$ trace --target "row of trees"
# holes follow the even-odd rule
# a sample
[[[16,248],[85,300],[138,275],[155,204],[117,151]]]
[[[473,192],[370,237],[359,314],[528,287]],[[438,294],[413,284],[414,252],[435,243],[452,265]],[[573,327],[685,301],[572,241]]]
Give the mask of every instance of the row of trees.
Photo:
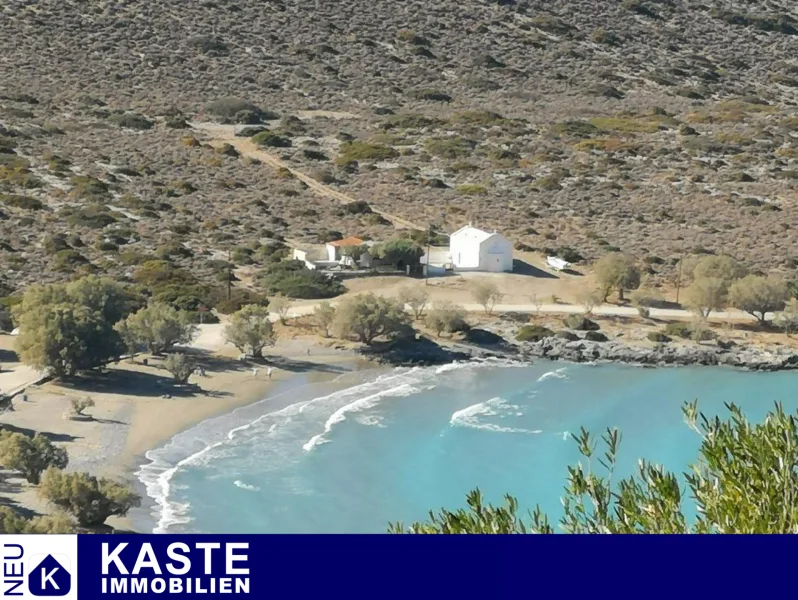
[[[737,406],[727,405],[731,413],[728,421],[699,414],[696,402],[684,406],[685,418],[689,426],[701,436],[699,459],[681,476],[660,466],[640,459],[636,474],[620,479],[614,478],[621,436],[617,430],[608,430],[603,437],[605,452],[598,452],[596,440],[583,429],[574,437],[584,461],[568,469],[560,527],[566,533],[757,533],[798,533],[798,417],[785,413],[779,404],[760,424],[750,423]],[[450,534],[490,534],[553,533],[554,529],[548,516],[538,507],[525,516],[520,514],[518,501],[508,494],[503,505],[495,506],[485,502],[478,489],[467,495],[467,508],[430,512],[428,520],[405,526],[401,523],[390,524],[389,531],[395,533]],[[685,505],[692,500],[697,508],[694,519],[687,516]]]
[[[167,303],[155,302],[143,306],[140,298],[121,285],[107,278],[88,276],[72,282],[32,286],[27,289],[20,303],[13,307],[14,317],[20,329],[16,347],[23,362],[57,377],[70,377],[81,371],[90,370],[119,357],[125,352],[133,353],[143,350],[156,354],[167,352],[176,345],[189,343],[196,335],[197,327],[188,313],[176,309]]]
[[[449,301],[441,301],[430,304],[428,295],[425,290],[409,286],[401,290],[397,298],[388,298],[367,294],[351,297],[342,302],[337,308],[327,303],[320,304],[314,312],[315,324],[325,337],[335,336],[344,339],[353,339],[370,346],[379,338],[395,339],[414,335],[412,320],[421,321],[428,328],[440,336],[445,332],[450,334],[462,330],[466,327],[466,311],[461,307]],[[406,306],[410,306],[410,314],[406,310]]]
[[[87,527],[102,525],[112,515],[124,516],[132,508],[140,505],[140,497],[128,487],[104,478],[97,478],[86,473],[67,473],[63,471],[69,463],[67,452],[63,447],[54,445],[47,437],[39,433],[31,437],[19,432],[0,430],[0,464],[4,468],[21,474],[28,482],[37,486],[38,495],[64,512],[52,516],[26,519],[6,507],[0,508],[0,533],[71,533],[76,525]]]
[[[728,256],[706,256],[685,260],[682,266],[682,279],[687,285],[684,294],[684,304],[703,320],[708,319],[712,312],[731,306],[752,315],[762,323],[766,321],[766,314],[784,310],[792,295],[787,281],[780,277],[749,274],[745,266]],[[598,290],[594,292],[588,292],[580,300],[585,306],[605,302],[613,290],[617,291],[619,300],[624,301],[624,291],[637,289],[642,283],[641,271],[633,258],[620,253],[612,253],[604,256],[595,263],[594,274]],[[792,306],[788,315],[798,314],[798,306]]]

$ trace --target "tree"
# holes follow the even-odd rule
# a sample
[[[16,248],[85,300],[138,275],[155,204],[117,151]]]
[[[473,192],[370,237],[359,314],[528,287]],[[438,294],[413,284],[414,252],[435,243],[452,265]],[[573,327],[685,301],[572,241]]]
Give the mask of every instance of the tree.
[[[410,239],[399,238],[391,240],[383,244],[378,245],[373,248],[374,256],[391,264],[404,266],[417,264],[424,253],[423,248],[417,243]]]
[[[370,345],[380,336],[391,337],[404,331],[409,325],[409,319],[402,306],[395,300],[376,296],[370,293],[350,298],[342,302],[337,309],[333,328],[338,336],[344,338],[355,336],[358,341]]]
[[[602,293],[590,288],[583,288],[577,295],[576,299],[579,305],[583,308],[585,315],[591,315],[596,305],[601,303],[601,294]]]
[[[416,321],[421,318],[429,300],[429,293],[422,288],[415,286],[406,286],[399,290],[398,299],[402,304],[410,306]]]
[[[179,311],[168,304],[160,302],[151,302],[148,306],[144,307],[117,324],[116,329],[119,333],[131,352],[143,347],[153,354],[159,355],[169,350],[178,344],[189,344],[195,337],[199,329],[192,321],[192,315],[183,311]]]
[[[72,398],[70,402],[74,415],[80,416],[84,416],[84,411],[87,409],[95,406],[94,400],[90,397],[85,397],[83,398]]]
[[[694,280],[692,284],[685,290],[685,305],[696,313],[702,319],[707,320],[712,311],[721,310],[725,305],[727,298],[728,282],[723,279],[716,277],[701,277]]]
[[[59,513],[47,516],[35,517],[31,519],[27,519],[10,508],[6,506],[0,506],[0,534],[67,534],[74,533],[75,529],[71,521],[66,515]]]
[[[140,497],[128,487],[104,478],[97,478],[86,473],[66,473],[50,466],[44,473],[38,491],[41,497],[74,516],[81,526],[95,526],[103,524],[107,518],[113,515],[125,516],[131,508],[140,506]]]
[[[466,312],[463,308],[448,301],[436,302],[425,317],[425,325],[434,331],[439,338],[444,331],[451,333],[462,330],[465,324]]]
[[[636,289],[640,285],[641,277],[640,272],[633,258],[627,255],[619,253],[610,253],[601,257],[594,266],[594,273],[598,283],[599,289],[598,297],[602,303],[606,301],[613,289],[617,289],[619,301],[624,302],[624,291]]]
[[[734,282],[729,289],[729,300],[731,305],[757,318],[761,324],[765,324],[767,313],[782,310],[790,295],[786,282],[778,277],[761,277],[753,275],[749,275]]]
[[[684,275],[693,280],[707,278],[717,278],[725,281],[729,285],[736,280],[744,277],[747,273],[746,268],[732,257],[724,255],[718,256],[706,256],[693,261],[687,261],[684,270]]]
[[[131,295],[122,287],[108,279],[88,276],[67,284],[34,285],[27,289],[20,303],[13,307],[13,315],[21,330],[16,342],[22,361],[40,370],[49,372],[56,377],[70,377],[83,370],[91,370],[122,353],[121,338],[113,328],[115,321],[124,316],[133,301]]]
[[[225,328],[225,336],[227,341],[231,343],[242,352],[258,358],[262,358],[262,352],[265,347],[274,345],[275,341],[273,327],[271,322],[269,308],[257,305],[248,305],[232,315],[229,323]]]
[[[11,433],[3,431],[0,440],[0,464],[11,470],[21,473],[29,483],[38,484],[42,472],[49,467],[64,468],[68,465],[68,455],[66,449],[54,445],[39,432],[32,438],[21,433]]]
[[[587,466],[581,463],[570,468],[563,503],[564,514],[559,525],[567,533],[797,533],[798,527],[798,418],[785,414],[780,404],[759,424],[750,423],[738,406],[728,405],[730,419],[710,418],[698,413],[696,402],[683,408],[687,424],[702,437],[699,458],[684,475],[687,489],[683,489],[677,474],[643,460],[639,461],[636,473],[617,482],[613,476],[617,463],[620,435],[617,430],[609,429],[603,437],[606,452],[598,455],[595,440],[584,429],[574,437]],[[389,531],[417,533],[554,533],[549,520],[538,507],[525,519],[518,514],[518,501],[507,495],[503,506],[485,505],[478,489],[468,496],[468,508],[430,514],[429,521],[405,528],[401,523],[391,524]],[[693,498],[698,510],[691,524],[682,507],[683,498]],[[606,474],[593,472],[596,460],[606,470]]]
[[[291,300],[281,295],[276,295],[270,302],[271,311],[277,314],[282,325],[287,325],[287,318],[291,305]]]
[[[788,336],[798,330],[798,299],[792,298],[787,303],[783,311],[777,314],[774,319],[774,324],[785,332]]]
[[[196,364],[193,358],[182,353],[175,353],[167,355],[164,361],[164,366],[168,372],[172,375],[176,383],[181,385],[186,384],[196,368]]]
[[[486,314],[490,315],[496,304],[505,296],[499,290],[495,283],[486,281],[476,282],[471,291],[471,294],[473,299],[484,308]]]
[[[322,302],[314,309],[314,320],[317,326],[326,338],[330,336],[336,313],[335,309],[329,302]]]

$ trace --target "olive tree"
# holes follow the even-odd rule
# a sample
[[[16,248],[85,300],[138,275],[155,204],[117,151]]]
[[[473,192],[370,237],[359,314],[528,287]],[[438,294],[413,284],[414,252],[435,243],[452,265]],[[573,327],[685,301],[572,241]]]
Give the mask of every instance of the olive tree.
[[[271,311],[277,314],[282,325],[286,325],[288,313],[291,307],[291,300],[284,296],[278,295],[271,299],[269,304]]]
[[[607,430],[603,437],[604,451],[599,453],[595,439],[583,429],[574,437],[584,461],[568,469],[560,528],[567,533],[798,533],[798,417],[786,414],[780,404],[760,423],[750,423],[737,405],[729,404],[730,419],[710,418],[698,412],[697,403],[689,403],[683,409],[687,424],[702,438],[698,459],[684,474],[684,486],[677,474],[641,459],[635,473],[619,481],[615,474],[621,437],[616,429]],[[391,524],[388,530],[395,533],[554,533],[554,527],[538,506],[527,516],[520,515],[516,498],[506,495],[504,505],[495,506],[485,503],[478,489],[467,495],[467,508],[429,513],[429,521],[404,527],[401,523]],[[692,498],[697,508],[696,517],[688,517],[682,507],[685,498]]]
[[[788,336],[798,330],[798,299],[792,297],[786,304],[783,311],[775,315],[774,324],[785,332]]]
[[[248,305],[232,315],[229,322],[224,331],[226,340],[231,343],[242,352],[258,358],[262,358],[264,347],[275,345],[275,340],[273,327],[270,318],[269,308],[257,305]]]
[[[336,313],[336,309],[328,302],[321,302],[315,309],[313,315],[315,323],[322,333],[324,337],[330,337]]]
[[[435,303],[429,311],[425,318],[425,325],[434,331],[439,338],[443,332],[452,333],[464,328],[466,316],[466,311],[461,307],[449,301],[442,301]]]
[[[486,314],[490,315],[498,302],[502,299],[504,295],[500,291],[495,283],[487,281],[476,282],[472,288],[471,293],[473,299],[484,308]]]
[[[718,278],[730,284],[738,279],[744,277],[747,273],[746,267],[731,257],[726,255],[712,255],[685,261],[683,275],[690,281],[706,278]]]
[[[409,306],[413,313],[415,320],[419,320],[423,315],[423,313],[429,301],[429,294],[425,289],[414,286],[406,286],[399,290],[398,299],[403,305]]]
[[[183,353],[174,353],[168,355],[164,361],[164,367],[173,377],[176,383],[181,385],[186,384],[196,368],[196,364],[193,358]]]
[[[168,304],[160,302],[152,302],[147,306],[142,308],[116,325],[116,329],[131,352],[144,348],[153,354],[160,355],[179,344],[189,344],[195,337],[199,329],[192,321],[192,317],[188,312],[178,310]]]
[[[761,324],[765,323],[767,313],[782,310],[790,296],[787,284],[783,279],[774,276],[764,277],[749,275],[734,282],[729,289],[729,301],[731,305],[757,318]]]
[[[601,303],[605,302],[613,290],[617,290],[619,301],[624,301],[624,291],[636,289],[640,285],[641,279],[640,271],[632,257],[619,253],[611,253],[603,256],[597,261],[594,267],[594,274],[598,284],[599,291],[598,296]]]
[[[12,307],[14,318],[21,331],[15,342],[22,361],[42,371],[46,371],[57,377],[70,377],[82,371],[93,369],[122,353],[121,337],[114,329],[114,323],[125,316],[134,303],[133,296],[118,284],[108,279],[88,276],[67,284],[34,285],[27,289],[20,303]]]
[[[409,325],[409,318],[402,306],[398,301],[369,293],[350,298],[342,302],[337,308],[333,328],[337,336],[342,338],[355,337],[358,341],[370,345],[379,337],[392,337],[406,330]]]
[[[728,282],[723,279],[716,277],[701,277],[694,280],[692,284],[685,290],[685,305],[696,313],[700,318],[704,320],[708,319],[711,312],[721,310],[726,304],[728,292]]]
[[[64,468],[68,465],[68,455],[66,449],[53,445],[51,441],[40,433],[30,437],[18,432],[12,433],[4,431],[0,439],[0,462],[5,468],[21,473],[28,483],[38,484],[43,471],[49,467]]]
[[[101,526],[109,516],[125,516],[131,508],[140,506],[140,497],[129,487],[104,478],[97,478],[87,473],[66,473],[56,468],[50,467],[43,474],[38,492],[41,497],[72,515],[81,526]]]
[[[21,515],[11,508],[6,506],[0,506],[0,534],[70,534],[75,532],[75,528],[71,520],[67,516],[62,513],[58,512],[52,515],[36,517],[28,519]]]

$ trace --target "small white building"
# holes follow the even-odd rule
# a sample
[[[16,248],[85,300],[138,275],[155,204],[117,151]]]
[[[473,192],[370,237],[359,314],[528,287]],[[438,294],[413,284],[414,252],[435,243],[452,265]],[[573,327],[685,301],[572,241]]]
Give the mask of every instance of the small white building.
[[[355,248],[363,246],[366,242],[359,238],[350,236],[343,239],[327,243],[326,246],[328,254],[328,261],[343,264],[350,262],[346,260],[348,258],[345,253],[344,248]]]
[[[455,270],[467,270],[493,272],[511,272],[513,268],[513,246],[509,240],[497,232],[489,233],[468,225],[458,230],[450,236],[450,250],[452,264]]]

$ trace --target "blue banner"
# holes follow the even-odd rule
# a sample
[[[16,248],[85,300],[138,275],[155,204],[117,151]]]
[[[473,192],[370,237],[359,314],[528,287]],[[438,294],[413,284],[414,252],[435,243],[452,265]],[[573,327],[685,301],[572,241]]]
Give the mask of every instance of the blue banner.
[[[787,564],[792,563],[794,536],[408,536],[145,535],[82,535],[78,536],[1,536],[3,563],[2,596],[10,598],[118,599],[175,597],[184,598],[274,597],[319,598],[345,593],[348,599],[389,597],[436,598],[493,598],[547,594],[567,597],[579,593],[633,597],[678,593],[682,596],[754,593],[759,596],[782,590]]]

